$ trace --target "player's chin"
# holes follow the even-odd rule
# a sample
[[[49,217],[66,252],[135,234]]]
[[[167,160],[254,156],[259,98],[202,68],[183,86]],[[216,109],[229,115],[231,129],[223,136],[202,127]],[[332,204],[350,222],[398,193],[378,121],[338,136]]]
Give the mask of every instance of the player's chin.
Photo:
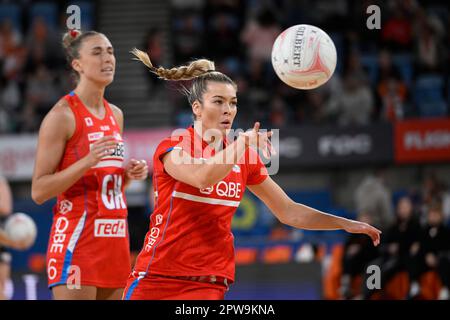
[[[105,86],[106,86],[112,83],[114,79],[114,73],[112,72],[108,73],[100,73],[96,78],[96,82]]]
[[[222,132],[221,133],[225,135],[229,133],[232,127],[232,122],[227,122],[229,123],[219,123],[218,127],[216,128],[218,129]]]

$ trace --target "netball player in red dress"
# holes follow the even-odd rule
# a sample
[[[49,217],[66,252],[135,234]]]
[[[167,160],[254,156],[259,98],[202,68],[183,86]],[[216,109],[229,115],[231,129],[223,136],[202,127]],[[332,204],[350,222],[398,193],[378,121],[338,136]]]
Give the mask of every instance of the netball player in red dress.
[[[124,146],[122,138],[123,122],[123,114],[119,108],[107,102],[104,98],[105,87],[113,81],[115,66],[115,59],[112,45],[105,35],[92,31],[83,33],[73,30],[64,35],[63,42],[68,60],[77,77],[77,85],[74,91],[62,98],[48,113],[41,124],[32,184],[32,198],[38,204],[57,196],[57,202],[53,210],[54,217],[47,252],[47,266],[48,282],[55,299],[120,299],[124,287],[131,268],[130,263],[129,242],[126,201],[124,191],[125,186],[130,179],[145,179],[147,175],[147,166],[145,161],[132,160],[124,167]]]
[[[243,133],[234,141],[227,141],[226,134],[231,127],[237,111],[236,84],[224,74],[214,71],[214,64],[207,60],[197,60],[186,66],[172,69],[154,68],[147,54],[140,51],[134,51],[135,55],[163,80],[184,80],[193,79],[192,86],[186,92],[196,120],[194,126],[160,142],[153,157],[154,165],[153,183],[155,190],[155,208],[150,218],[149,230],[133,271],[128,280],[122,299],[223,299],[228,286],[233,282],[235,271],[233,237],[231,230],[231,222],[246,187],[265,203],[280,221],[293,227],[314,230],[334,230],[341,229],[354,233],[365,233],[372,238],[374,245],[379,245],[380,231],[367,224],[327,214],[295,202],[267,175],[267,171],[253,147],[268,151],[270,133],[259,132],[259,123],[255,123],[253,130]],[[216,150],[212,145],[223,147]]]

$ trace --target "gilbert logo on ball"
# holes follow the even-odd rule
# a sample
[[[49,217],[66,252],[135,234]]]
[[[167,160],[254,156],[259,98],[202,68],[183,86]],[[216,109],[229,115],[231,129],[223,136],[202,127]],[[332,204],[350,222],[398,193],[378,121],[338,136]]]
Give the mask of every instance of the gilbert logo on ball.
[[[333,74],[336,66],[337,56],[335,45],[329,36],[321,29],[312,25],[300,24],[291,27],[282,32],[275,41],[272,50],[272,64],[275,71],[278,76],[283,82],[292,87],[299,89],[313,89],[318,87],[327,82]]]

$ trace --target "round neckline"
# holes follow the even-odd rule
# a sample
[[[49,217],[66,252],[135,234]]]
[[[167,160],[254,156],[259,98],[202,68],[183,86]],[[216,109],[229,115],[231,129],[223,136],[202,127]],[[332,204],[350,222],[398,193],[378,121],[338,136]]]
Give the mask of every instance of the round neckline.
[[[187,128],[191,133],[191,135],[194,135],[194,139],[201,139],[202,143],[202,148],[204,149],[209,146],[210,146],[210,143],[209,143],[202,137],[198,134],[193,125],[192,125]],[[224,136],[224,138],[222,138],[222,146],[224,150],[227,146],[228,148],[229,142],[227,136]]]
[[[76,98],[89,114],[91,116],[96,119],[100,121],[104,121],[107,117],[108,110],[106,106],[105,100],[103,98],[103,106],[105,110],[105,113],[103,118],[101,118],[92,113],[89,109],[83,102],[79,96],[73,91],[72,92],[74,97],[76,97]]]

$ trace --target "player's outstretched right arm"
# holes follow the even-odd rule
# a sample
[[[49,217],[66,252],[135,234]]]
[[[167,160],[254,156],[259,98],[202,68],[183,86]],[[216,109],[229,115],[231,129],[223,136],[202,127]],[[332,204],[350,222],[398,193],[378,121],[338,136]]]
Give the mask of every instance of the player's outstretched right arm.
[[[381,231],[366,223],[345,218],[326,213],[296,202],[291,199],[277,183],[269,177],[259,184],[248,186],[251,192],[264,202],[279,220],[281,222],[285,224],[296,228],[310,230],[344,230],[350,233],[367,234],[372,240],[375,247],[380,243],[380,237]]]
[[[33,176],[32,181],[32,199],[39,205],[65,191],[84,175],[87,170],[98,163],[108,150],[112,150],[116,148],[116,143],[113,137],[104,137],[96,141],[93,145],[89,154],[63,170],[56,172],[64,153],[66,143],[75,132],[75,119],[73,114],[65,100],[60,100],[45,117],[40,128]]]

